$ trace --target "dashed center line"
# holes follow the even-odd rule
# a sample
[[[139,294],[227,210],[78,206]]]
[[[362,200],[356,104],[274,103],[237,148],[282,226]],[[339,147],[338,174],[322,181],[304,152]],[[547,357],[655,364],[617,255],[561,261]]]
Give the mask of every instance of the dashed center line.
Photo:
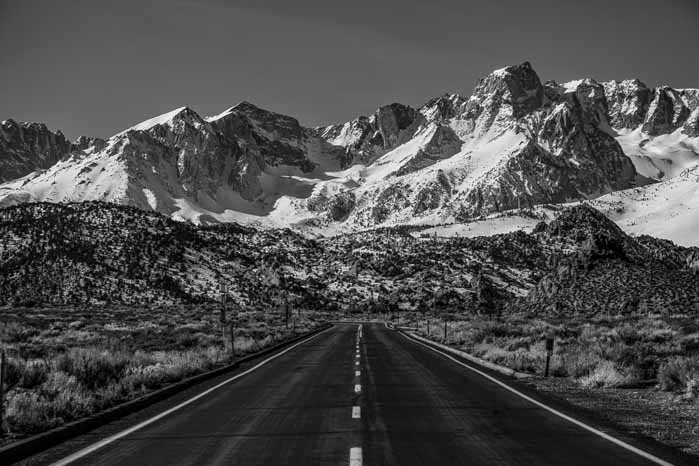
[[[349,466],[362,466],[363,459],[362,456],[362,447],[351,447],[350,450]],[[356,351],[355,356],[355,366],[359,366],[360,352],[360,344],[362,327],[360,323],[357,329],[357,334],[355,347]],[[352,406],[352,419],[361,419],[361,406]],[[357,394],[361,393],[361,384],[354,384],[354,392]],[[355,370],[355,377],[360,377],[360,370]]]
[[[361,447],[352,447],[350,450],[350,455],[349,462],[350,466],[361,466],[362,464],[362,451]]]

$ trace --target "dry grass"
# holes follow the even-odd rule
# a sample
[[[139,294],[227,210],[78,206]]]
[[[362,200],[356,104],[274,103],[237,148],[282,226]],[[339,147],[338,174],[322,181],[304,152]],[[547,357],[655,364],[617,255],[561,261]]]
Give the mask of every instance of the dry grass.
[[[587,375],[581,377],[579,380],[580,385],[587,388],[604,388],[617,387],[629,382],[629,377],[621,373],[616,364],[611,361],[605,360],[596,365]]]
[[[570,378],[587,388],[613,387],[657,379],[661,389],[674,392],[693,393],[697,384],[697,361],[699,357],[699,323],[696,318],[685,316],[668,317],[650,316],[620,316],[609,318],[549,321],[528,317],[512,317],[499,321],[472,315],[453,315],[447,325],[447,339],[444,339],[443,323],[441,319],[416,314],[412,316],[403,316],[400,324],[415,327],[418,333],[426,337],[429,323],[429,338],[464,350],[484,359],[524,372],[543,374],[546,358],[544,343],[545,335],[554,335],[556,343],[551,362],[551,375]]]
[[[674,358],[666,362],[660,367],[658,379],[660,386],[663,390],[676,393],[681,392],[688,398],[695,398],[699,393],[699,357],[680,357]]]
[[[9,439],[46,430],[144,394],[150,391],[229,362],[231,357],[228,327],[225,340],[221,335],[218,310],[214,308],[180,306],[164,308],[75,308],[9,309],[0,310],[0,343],[8,354],[6,386],[6,408]],[[309,330],[324,320],[324,316],[305,312],[294,316],[293,324],[287,328],[280,316],[256,308],[235,314],[235,351],[237,356],[257,351],[278,341]]]

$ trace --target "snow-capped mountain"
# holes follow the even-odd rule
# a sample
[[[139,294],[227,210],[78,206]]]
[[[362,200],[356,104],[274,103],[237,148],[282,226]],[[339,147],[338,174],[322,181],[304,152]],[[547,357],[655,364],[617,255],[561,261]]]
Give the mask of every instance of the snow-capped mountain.
[[[45,169],[0,186],[1,197],[4,204],[32,201],[66,202],[70,201],[103,200],[156,210],[179,218],[206,221],[208,213],[222,221],[234,219],[237,213],[262,216],[269,213],[274,202],[282,193],[302,197],[308,195],[317,176],[340,167],[344,152],[320,139],[301,127],[295,119],[265,111],[243,102],[214,117],[204,118],[185,106],[145,121],[118,133],[107,140],[85,145],[76,143],[72,155]]]
[[[379,108],[373,115],[358,117],[341,124],[306,129],[295,119],[243,102],[213,117],[202,117],[186,106],[144,121],[105,140],[82,138],[71,145],[57,132],[47,145],[43,136],[19,137],[2,127],[0,154],[0,206],[40,200],[53,202],[104,200],[156,210],[176,218],[200,223],[233,221],[279,227],[293,227],[323,232],[346,231],[389,225],[465,222],[487,214],[542,204],[557,204],[619,195],[620,190],[640,189],[652,196],[673,196],[674,189],[660,187],[679,178],[699,162],[699,89],[648,88],[638,80],[600,82],[587,78],[566,83],[542,82],[528,62],[496,70],[480,80],[470,98],[445,93],[416,109],[396,102]],[[21,154],[22,170],[4,168],[16,166],[17,154]],[[680,204],[668,202],[670,210]]]

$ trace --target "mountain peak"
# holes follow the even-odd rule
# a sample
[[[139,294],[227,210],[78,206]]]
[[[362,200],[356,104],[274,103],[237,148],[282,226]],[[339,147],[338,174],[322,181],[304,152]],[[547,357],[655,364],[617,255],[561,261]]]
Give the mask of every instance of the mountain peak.
[[[496,75],[500,76],[506,74],[511,74],[516,75],[524,73],[530,73],[534,71],[529,61],[525,61],[521,63],[514,65],[509,65],[505,67],[498,69],[494,70],[490,75]]]
[[[503,125],[507,126],[511,124],[511,118],[519,119],[541,107],[544,102],[544,88],[538,76],[528,61],[521,64],[509,66],[493,71],[479,81],[472,95],[466,104],[463,112],[467,119],[475,120],[475,128],[478,133],[488,132],[494,123],[499,127]]]
[[[462,113],[466,105],[467,99],[457,93],[445,93],[440,96],[432,99],[419,108],[419,112],[429,121],[446,120],[453,118]]]
[[[151,118],[135,125],[115,135],[118,136],[131,131],[146,131],[158,125],[171,125],[173,121],[179,117],[193,117],[197,119],[200,119],[199,115],[189,107],[183,106],[157,116]]]
[[[243,100],[229,109],[230,110],[247,111],[245,110],[268,111],[248,101],[244,100]]]
[[[299,126],[298,120],[290,116],[274,112],[263,108],[248,101],[244,100],[217,115],[207,118],[207,121],[212,122],[220,119],[231,114],[235,114],[242,115],[256,121],[285,121],[293,126]]]

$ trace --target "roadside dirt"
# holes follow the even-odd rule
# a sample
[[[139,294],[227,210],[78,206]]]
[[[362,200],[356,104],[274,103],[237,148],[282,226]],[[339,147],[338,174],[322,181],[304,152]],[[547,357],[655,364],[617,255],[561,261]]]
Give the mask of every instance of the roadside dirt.
[[[603,418],[622,427],[633,434],[645,435],[694,455],[699,455],[699,399],[687,400],[680,396],[661,391],[654,388],[640,389],[589,389],[581,387],[571,380],[559,378],[548,379],[537,377],[526,382],[538,390],[564,399],[574,405],[593,411]]]

